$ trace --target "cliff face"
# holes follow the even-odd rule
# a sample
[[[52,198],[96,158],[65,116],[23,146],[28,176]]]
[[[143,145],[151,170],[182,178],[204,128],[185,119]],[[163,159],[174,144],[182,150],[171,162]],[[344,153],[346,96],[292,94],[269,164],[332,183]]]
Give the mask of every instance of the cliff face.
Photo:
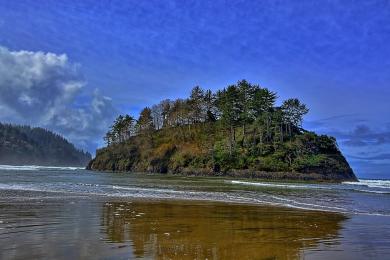
[[[42,128],[32,128],[28,126],[19,126],[0,123],[0,164],[23,165],[39,165],[62,166],[85,166],[91,159],[91,155],[82,151],[76,149],[73,144],[69,143],[66,139],[54,133]]]
[[[356,181],[357,179],[348,163],[338,148],[334,138],[326,136],[320,136],[310,132],[299,133],[281,143],[254,144],[255,140],[247,139],[245,143],[237,143],[231,151],[227,145],[228,141],[225,136],[220,134],[220,129],[212,125],[199,125],[191,129],[191,135],[183,136],[184,131],[179,127],[169,128],[136,136],[131,138],[125,142],[119,143],[97,150],[95,159],[91,160],[87,168],[92,170],[105,171],[167,173],[189,175],[216,176],[228,176],[242,178],[282,179],[297,180],[344,181]],[[240,137],[239,131],[236,138]]]

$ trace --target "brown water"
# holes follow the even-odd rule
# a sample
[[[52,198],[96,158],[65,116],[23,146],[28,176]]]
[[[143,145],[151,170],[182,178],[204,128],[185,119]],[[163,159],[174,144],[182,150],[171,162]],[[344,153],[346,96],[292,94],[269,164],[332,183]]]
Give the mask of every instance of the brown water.
[[[388,215],[319,211],[267,205],[267,201],[247,204],[242,200],[237,203],[232,199],[251,198],[256,195],[265,198],[275,195],[292,197],[291,192],[298,198],[323,197],[341,204],[349,201],[355,193],[331,192],[313,188],[288,191],[284,186],[260,187],[232,186],[224,180],[214,179],[151,177],[119,175],[85,172],[17,172],[7,172],[0,175],[0,259],[131,259],[135,258],[156,259],[360,259],[386,259],[390,254],[390,219]],[[359,197],[368,196],[365,200],[356,201],[355,207],[362,209],[368,208],[363,203],[376,201],[376,208],[383,211],[388,210],[385,194],[358,192]]]
[[[129,243],[133,246],[130,250],[134,256],[162,259],[291,259],[302,257],[305,250],[315,249],[321,244],[330,246],[336,244],[342,223],[346,219],[343,215],[326,213],[294,211],[271,207],[259,207],[255,206],[200,203],[161,202],[157,203],[136,202],[131,204],[125,203],[114,203],[106,204],[103,209],[103,226],[108,240],[117,243]],[[127,212],[120,216],[115,215],[123,211]],[[138,212],[146,213],[137,218]]]
[[[42,193],[39,199],[24,199],[17,202],[0,204],[0,259],[48,258],[53,259],[130,259],[135,258],[160,259],[278,259],[319,258],[328,259],[332,257],[347,259],[361,259],[383,257],[390,252],[384,234],[389,236],[388,224],[383,217],[363,216],[350,217],[337,213],[288,209],[275,207],[207,202],[116,200],[89,199],[71,196],[61,199]],[[375,236],[375,232],[381,232],[383,236]]]

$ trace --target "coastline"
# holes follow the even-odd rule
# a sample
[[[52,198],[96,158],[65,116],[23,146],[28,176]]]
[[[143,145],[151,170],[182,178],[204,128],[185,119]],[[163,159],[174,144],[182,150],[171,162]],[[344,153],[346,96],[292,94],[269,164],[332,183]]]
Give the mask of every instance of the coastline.
[[[214,172],[210,170],[206,169],[190,169],[186,168],[179,171],[168,171],[167,173],[163,173],[155,171],[136,171],[138,170],[130,171],[112,171],[108,170],[92,169],[89,164],[85,169],[88,170],[102,172],[121,173],[136,174],[148,174],[164,176],[200,177],[220,177],[236,179],[250,179],[268,181],[295,181],[309,183],[309,182],[318,183],[341,183],[345,181],[354,182],[359,182],[358,178],[352,173],[352,176],[348,176],[351,178],[345,178],[344,175],[338,174],[332,174],[324,175],[316,173],[309,173],[287,172],[270,172],[250,170],[232,170],[225,172]]]

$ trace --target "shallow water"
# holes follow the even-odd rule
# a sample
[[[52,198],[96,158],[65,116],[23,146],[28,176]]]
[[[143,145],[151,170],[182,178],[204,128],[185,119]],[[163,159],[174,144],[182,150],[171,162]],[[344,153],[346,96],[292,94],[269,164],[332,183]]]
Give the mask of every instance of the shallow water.
[[[341,258],[346,259],[384,258],[390,254],[390,187],[387,181],[365,181],[358,184],[351,183],[326,185],[293,183],[275,183],[213,178],[176,177],[155,175],[99,173],[73,168],[20,167],[0,166],[0,259],[57,258],[121,258],[125,259],[139,257],[165,259],[294,259],[298,258],[317,259]]]

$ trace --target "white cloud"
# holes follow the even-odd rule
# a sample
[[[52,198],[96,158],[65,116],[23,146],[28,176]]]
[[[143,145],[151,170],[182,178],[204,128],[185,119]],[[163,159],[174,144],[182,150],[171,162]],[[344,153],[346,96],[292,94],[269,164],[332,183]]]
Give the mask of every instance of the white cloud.
[[[100,95],[97,90],[80,105],[76,106],[75,101],[80,99],[80,95],[86,83],[80,71],[80,66],[71,62],[65,54],[59,55],[50,53],[23,51],[12,51],[0,46],[0,121],[34,125],[44,127],[58,132],[66,137],[79,146],[91,149],[101,137],[111,122],[116,112],[111,103],[111,99]]]

